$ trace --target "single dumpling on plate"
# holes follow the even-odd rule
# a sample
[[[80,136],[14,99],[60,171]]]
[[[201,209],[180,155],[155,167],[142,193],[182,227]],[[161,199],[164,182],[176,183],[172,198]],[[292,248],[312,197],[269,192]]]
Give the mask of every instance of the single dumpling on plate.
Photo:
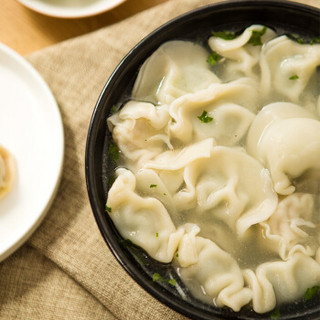
[[[9,151],[0,145],[0,199],[6,194],[10,191],[14,179],[15,173],[15,166],[13,157]]]

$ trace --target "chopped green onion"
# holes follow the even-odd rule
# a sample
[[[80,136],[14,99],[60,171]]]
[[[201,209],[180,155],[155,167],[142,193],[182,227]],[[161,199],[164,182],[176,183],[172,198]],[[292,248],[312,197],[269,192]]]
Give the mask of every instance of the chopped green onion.
[[[208,116],[208,115],[207,111],[203,111],[201,115],[197,117],[201,122],[206,123],[210,122],[214,119],[212,117]]]
[[[314,37],[316,38],[313,38],[310,42],[311,46],[313,44],[320,44],[320,38]]]
[[[158,186],[155,184],[150,184],[150,188],[154,188]]]
[[[271,314],[271,320],[277,320],[280,316],[280,311],[278,309],[274,310]]]
[[[305,300],[309,300],[315,297],[319,290],[319,286],[315,285],[317,286],[313,286],[312,288],[308,288],[305,293]]]
[[[160,282],[166,282],[173,286],[177,285],[176,284],[176,280],[172,279],[167,279],[163,277],[158,273],[154,273],[152,278],[153,282],[159,281]]]
[[[159,237],[159,233],[157,231],[156,236],[157,237]]]
[[[120,155],[120,151],[118,147],[115,143],[111,142],[109,145],[108,152],[109,157],[111,161],[116,162],[119,160]]]
[[[112,115],[118,111],[117,107],[114,105],[111,107],[110,114]]]
[[[294,40],[300,44],[304,44],[305,42],[305,41],[300,35],[296,34],[291,34],[291,36]]]
[[[112,212],[112,208],[107,206],[106,204],[105,208],[107,212],[111,213]]]
[[[222,56],[221,56],[217,53],[213,51],[209,56],[208,55],[207,61],[211,66],[215,66],[222,58]]]
[[[290,77],[289,76],[289,80],[295,80],[299,79],[299,76],[298,75],[294,75]]]
[[[252,34],[248,42],[248,43],[253,45],[254,46],[262,45],[261,37],[264,35],[267,29],[267,28],[265,25],[261,31],[253,30],[252,29]]]
[[[168,282],[170,285],[175,286],[176,284],[176,280],[174,279],[170,279]]]
[[[219,31],[217,32],[212,32],[212,35],[216,37],[221,38],[225,40],[231,40],[235,39],[236,36],[234,32],[228,31]]]

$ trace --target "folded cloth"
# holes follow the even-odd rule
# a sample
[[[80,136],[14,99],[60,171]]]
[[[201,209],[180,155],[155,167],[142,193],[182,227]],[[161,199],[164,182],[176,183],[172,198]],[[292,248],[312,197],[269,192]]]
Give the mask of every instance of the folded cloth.
[[[151,296],[132,280],[112,255],[101,236],[93,216],[87,195],[85,180],[84,159],[87,130],[94,106],[105,83],[113,70],[127,52],[140,40],[155,28],[176,16],[197,7],[220,1],[210,0],[171,0],[135,15],[123,21],[83,36],[67,41],[32,54],[27,58],[39,71],[50,87],[59,105],[63,119],[65,134],[65,158],[63,175],[57,196],[44,221],[25,245],[0,264],[0,319],[99,319],[140,320],[187,319],[164,305]],[[320,7],[318,0],[301,0],[301,2]]]

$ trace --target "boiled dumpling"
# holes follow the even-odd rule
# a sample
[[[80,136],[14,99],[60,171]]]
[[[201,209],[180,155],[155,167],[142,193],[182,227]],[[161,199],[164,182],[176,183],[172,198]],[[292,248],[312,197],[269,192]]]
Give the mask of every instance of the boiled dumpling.
[[[221,82],[218,78],[210,69],[210,65],[206,62],[209,54],[208,51],[201,46],[192,42],[186,41],[170,41],[159,47],[144,63],[140,70],[132,92],[132,98],[138,100],[142,100],[151,102],[155,104],[163,104],[170,103],[177,98],[188,93],[193,93],[199,90],[206,88],[211,84]]]
[[[247,269],[243,271],[244,277],[246,282],[252,290],[252,297],[253,309],[258,313],[264,313],[273,309],[276,305],[276,303],[284,303],[294,301],[303,296],[307,289],[319,284],[320,280],[320,265],[312,258],[300,253],[296,253],[286,261],[277,261],[264,263],[257,267],[255,273],[253,270]]]
[[[270,171],[275,190],[280,194],[285,195],[292,194],[295,190],[293,183],[293,179],[298,178],[308,171],[314,171],[318,172],[320,169],[320,123],[318,120],[306,118],[290,118],[274,121],[264,130],[257,147],[259,158]]]
[[[307,86],[310,79],[320,64],[320,46],[305,44],[302,45],[290,39],[286,36],[281,36],[270,41],[262,48],[261,61],[261,88],[266,96],[269,93],[274,90],[287,99],[292,102],[298,103],[303,94],[303,91]]]
[[[4,148],[4,147],[0,146],[0,199],[6,194],[8,193],[12,186],[12,185],[14,179],[15,171],[15,166],[13,158],[9,151]]]
[[[211,49],[226,59],[223,68],[223,77],[225,81],[228,81],[236,79],[240,77],[249,77],[257,79],[259,74],[257,68],[259,64],[261,45],[277,35],[272,30],[261,25],[253,25],[245,29],[243,33],[234,39],[228,40],[214,36],[209,38],[208,43]],[[261,35],[259,45],[255,44],[251,44],[249,40],[250,40],[255,32]]]
[[[310,112],[299,105],[287,102],[276,102],[264,106],[261,110],[256,116],[250,127],[247,138],[246,145],[247,150],[251,155],[260,160],[264,160],[260,157],[259,148],[259,142],[262,136],[263,132],[273,121],[281,119],[294,118],[316,118],[316,115]]]
[[[211,136],[217,139],[218,144],[227,145],[229,146],[240,140],[246,133],[249,126],[254,116],[253,112],[257,110],[258,91],[254,80],[247,78],[243,78],[228,83],[220,84],[214,84],[206,89],[193,94],[189,94],[181,97],[168,106],[170,115],[173,120],[169,126],[169,130],[171,137],[177,139],[183,143],[187,144],[194,140],[211,137]],[[205,110],[213,120],[208,123],[203,123],[198,119]],[[230,110],[233,110],[234,114],[230,116]],[[218,133],[217,125],[221,132]]]
[[[241,307],[251,301],[252,297],[252,293],[250,289],[244,287],[244,279],[238,265],[231,255],[219,248],[213,241],[196,236],[198,230],[195,230],[183,236],[178,249],[178,256],[177,260],[181,266],[179,272],[183,280],[187,283],[189,282],[189,287],[196,288],[201,286],[207,297],[219,307],[226,306],[230,307],[235,311],[239,311]],[[195,295],[200,295],[196,290],[192,290]]]
[[[159,261],[167,263],[172,260],[184,231],[182,228],[176,229],[166,209],[159,200],[151,197],[142,197],[136,193],[136,178],[129,170],[121,168],[117,170],[117,177],[109,192],[107,206],[109,214],[115,225],[120,232],[123,238],[128,239],[145,250],[150,256]]]
[[[184,158],[184,162],[173,161],[168,161],[169,165],[165,169],[163,158],[153,160],[147,163],[147,167],[155,170],[168,171],[180,169],[179,174],[183,175],[184,187],[176,191],[176,193],[173,197],[176,204],[180,210],[188,210],[193,209],[195,214],[198,212],[198,220],[201,221],[201,216],[210,215],[212,220],[221,220],[239,235],[243,235],[250,226],[266,220],[270,217],[277,205],[277,196],[272,187],[272,183],[268,171],[263,168],[259,162],[245,153],[236,149],[226,147],[210,145],[210,140],[205,140],[207,143],[207,147],[201,149],[207,151],[208,155],[201,156],[197,152],[193,152],[193,159],[189,157]],[[195,160],[191,162],[187,163],[188,160]]]
[[[215,144],[215,140],[213,138],[209,138],[193,144],[181,149],[163,152],[162,154],[147,162],[144,169],[151,169],[157,172],[163,183],[168,189],[174,201],[176,210],[182,210],[195,208],[197,199],[196,197],[195,188],[190,181],[189,168],[191,164],[202,159],[208,159],[211,157],[211,153]]]
[[[280,201],[278,207],[269,220],[261,223],[265,241],[264,242],[264,246],[276,251],[283,260],[286,260],[295,253],[299,251],[309,256],[314,256],[319,245],[314,237],[310,237],[311,234],[315,232],[316,225],[313,221],[314,205],[314,199],[311,194],[295,193],[286,197]]]
[[[108,118],[108,124],[114,140],[122,153],[126,157],[129,168],[136,171],[148,160],[161,153],[166,145],[167,148],[172,148],[170,141],[166,132],[169,119],[169,113],[165,107],[157,108],[150,103],[145,102],[129,101],[121,110],[121,111]]]

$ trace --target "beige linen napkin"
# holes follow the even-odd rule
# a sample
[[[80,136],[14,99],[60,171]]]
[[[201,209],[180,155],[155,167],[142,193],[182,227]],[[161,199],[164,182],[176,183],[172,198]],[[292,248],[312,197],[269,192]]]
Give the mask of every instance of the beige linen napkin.
[[[170,19],[184,12],[209,3],[218,2],[214,0],[170,0],[165,3],[140,13],[121,22],[87,35],[64,42],[33,54],[27,58],[40,72],[49,85],[58,102],[63,118],[65,134],[65,162],[61,184],[56,198],[44,221],[28,242],[15,253],[0,264],[0,319],[101,319],[138,320],[151,319],[158,320],[169,319],[181,320],[186,318],[165,306],[152,297],[130,278],[115,259],[102,239],[92,213],[87,195],[85,182],[84,159],[86,136],[91,115],[98,96],[112,71],[133,45],[155,28]],[[319,0],[305,0],[302,2],[320,7]]]

